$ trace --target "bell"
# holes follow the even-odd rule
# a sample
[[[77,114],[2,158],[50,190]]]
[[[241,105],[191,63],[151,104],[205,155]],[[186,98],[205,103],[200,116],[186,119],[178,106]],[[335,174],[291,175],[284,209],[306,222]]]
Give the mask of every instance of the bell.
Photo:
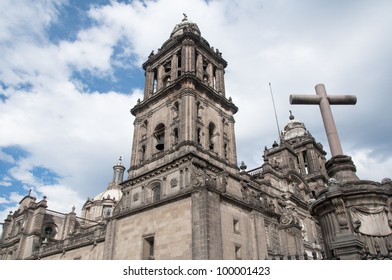
[[[156,146],[156,149],[160,151],[162,151],[164,148],[164,137],[157,137],[158,142]]]
[[[162,151],[164,148],[164,144],[163,143],[159,143],[156,145],[156,149],[160,151]]]

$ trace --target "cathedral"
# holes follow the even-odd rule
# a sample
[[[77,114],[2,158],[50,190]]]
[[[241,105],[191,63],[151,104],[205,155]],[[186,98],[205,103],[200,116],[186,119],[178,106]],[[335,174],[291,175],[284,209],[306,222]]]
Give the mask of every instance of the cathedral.
[[[152,52],[143,66],[145,73],[144,97],[130,111],[135,118],[130,167],[127,171],[121,159],[113,166],[113,179],[106,189],[86,201],[79,217],[75,212],[61,213],[47,207],[47,199],[38,200],[29,193],[20,202],[18,208],[5,219],[0,244],[0,259],[26,260],[120,260],[135,259],[158,260],[188,260],[343,259],[392,259],[392,181],[388,179],[378,182],[360,180],[355,174],[356,168],[350,157],[338,152],[328,160],[323,148],[300,121],[290,113],[287,124],[281,132],[279,141],[264,149],[264,164],[251,170],[243,163],[237,163],[234,116],[239,109],[225,93],[225,70],[227,63],[218,49],[212,47],[202,36],[197,25],[185,17],[174,29],[156,53]]]

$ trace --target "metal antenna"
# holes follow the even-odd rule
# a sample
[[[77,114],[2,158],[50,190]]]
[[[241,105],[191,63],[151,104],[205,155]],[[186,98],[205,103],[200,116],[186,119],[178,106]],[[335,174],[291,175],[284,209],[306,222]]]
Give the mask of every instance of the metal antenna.
[[[277,114],[276,108],[274,100],[274,96],[273,95],[271,83],[269,82],[270,91],[273,105],[275,115],[276,123],[278,131],[278,137],[280,140],[280,131],[278,119]]]

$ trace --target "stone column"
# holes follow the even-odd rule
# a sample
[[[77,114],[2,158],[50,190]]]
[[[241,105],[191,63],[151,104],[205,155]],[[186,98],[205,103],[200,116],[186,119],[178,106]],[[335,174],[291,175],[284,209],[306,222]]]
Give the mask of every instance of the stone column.
[[[195,50],[194,43],[193,41],[189,39],[185,39],[183,42],[182,53],[182,62],[184,65],[183,69],[184,69],[185,72],[190,72],[194,73],[195,71]]]
[[[223,65],[219,64],[216,70],[216,90],[224,96],[225,96],[225,92],[224,77],[224,70]]]
[[[214,88],[214,78],[213,67],[211,63],[209,63],[206,70],[208,75],[208,85],[213,88]]]
[[[157,83],[156,92],[157,92],[162,89],[163,85],[163,79],[164,69],[163,65],[159,65],[157,71],[158,71],[157,74]]]
[[[115,258],[115,242],[117,230],[117,220],[115,219],[111,219],[107,225],[106,229],[106,233],[103,251],[103,259],[106,260],[111,260]]]
[[[229,159],[230,163],[235,164],[237,164],[237,158],[235,136],[235,131],[234,126],[235,122],[234,117],[232,117],[228,120],[229,128],[229,132],[230,134],[228,138],[230,139],[230,141],[228,147]]]
[[[141,138],[141,132],[140,134],[141,129],[141,125],[143,125],[140,119],[136,118],[134,122],[134,127],[135,127],[134,131],[132,148],[131,159],[131,168],[132,166],[136,166],[139,164],[140,160],[140,155],[139,151],[140,147],[138,143],[140,142]]]
[[[220,198],[219,194],[213,193],[205,189],[192,193],[192,259],[199,260],[219,259],[223,259],[222,242],[220,207]]]
[[[144,95],[144,99],[150,98],[148,97],[153,93],[154,79],[154,73],[151,68],[151,66],[148,66],[145,72],[145,84]]]
[[[201,54],[199,54],[197,55],[196,68],[196,75],[198,79],[203,80],[203,58]]]
[[[196,110],[195,97],[194,90],[190,88],[186,88],[182,93],[182,97],[181,104],[182,104],[181,109],[180,115],[181,125],[180,130],[184,132],[184,141],[188,141],[195,142],[196,140],[196,114],[197,114]]]
[[[171,61],[171,79],[173,82],[176,78],[177,80],[178,74],[178,56],[175,54],[174,54]]]

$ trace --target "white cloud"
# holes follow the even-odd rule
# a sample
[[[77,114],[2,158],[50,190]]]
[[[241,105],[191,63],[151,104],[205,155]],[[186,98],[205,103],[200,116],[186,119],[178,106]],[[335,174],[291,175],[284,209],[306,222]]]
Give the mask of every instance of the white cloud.
[[[6,153],[1,150],[0,151],[0,160],[3,161],[10,163],[14,163],[15,162],[14,158],[10,155]]]
[[[22,199],[25,196],[15,192],[11,192],[10,195],[9,199],[11,203],[19,203]],[[27,191],[26,194],[27,196]]]
[[[2,0],[0,4],[1,17],[0,18],[0,41],[13,41],[17,38],[23,37],[45,40],[44,31],[50,23],[57,19],[58,15],[58,8],[67,0],[57,0],[53,1],[49,0],[35,0],[33,6],[30,0],[20,0],[16,2],[12,0]]]
[[[83,204],[85,200],[80,198],[80,196],[75,190],[70,188],[66,186],[58,185],[47,185],[36,188],[39,192],[47,197],[48,204],[48,208],[57,211],[65,213],[71,212],[73,206],[77,207],[75,211],[80,211]]]
[[[112,48],[118,39],[115,32],[114,34],[110,29],[99,27],[93,27],[86,30],[83,30],[79,32],[77,40],[73,42],[66,41],[62,41],[59,46],[59,55],[61,60],[65,63],[78,70],[87,70],[91,71],[95,74],[99,74],[101,72],[110,72],[111,68],[110,60],[112,53]]]
[[[380,182],[385,178],[392,178],[392,157],[390,157],[383,159],[379,156],[371,155],[375,152],[370,149],[363,149],[359,150],[356,150],[351,153],[352,158],[356,166],[357,170],[357,174],[361,179],[368,180],[374,180]]]
[[[0,197],[0,204],[7,203],[9,202],[6,198],[2,197]]]

